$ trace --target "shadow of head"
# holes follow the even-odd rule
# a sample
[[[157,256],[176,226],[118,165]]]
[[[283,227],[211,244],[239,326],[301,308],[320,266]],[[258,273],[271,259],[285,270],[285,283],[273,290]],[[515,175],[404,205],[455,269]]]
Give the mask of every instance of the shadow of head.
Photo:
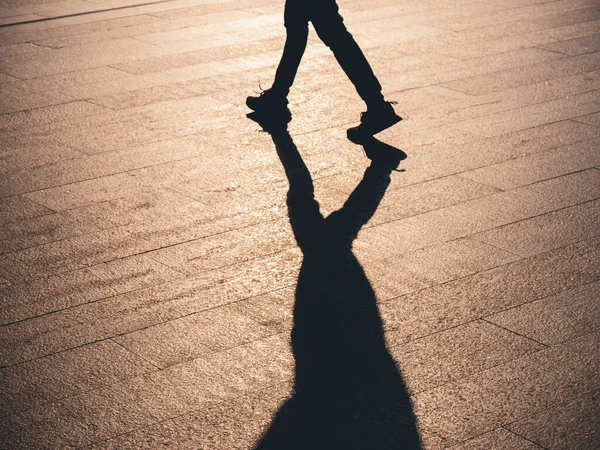
[[[390,182],[390,174],[405,157],[404,153],[373,138],[362,145],[372,160],[363,177],[342,207],[327,217],[322,215],[316,200],[311,176],[284,124],[276,127],[267,126],[290,184],[287,198],[288,214],[295,238],[304,256],[295,291],[294,320],[291,342],[296,365],[293,395],[283,404],[257,445],[256,449],[420,449],[420,441],[409,395],[400,372],[385,343],[383,327],[374,291],[361,265],[352,251],[352,243],[360,230],[372,217],[381,201]]]

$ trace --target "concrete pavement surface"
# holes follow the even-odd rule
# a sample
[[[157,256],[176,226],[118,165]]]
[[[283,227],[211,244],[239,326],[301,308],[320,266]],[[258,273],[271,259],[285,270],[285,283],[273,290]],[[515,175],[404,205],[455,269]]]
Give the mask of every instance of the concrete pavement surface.
[[[600,150],[600,3],[594,0],[339,0],[340,10],[403,121],[377,136],[388,153],[405,156],[397,170],[369,159],[369,150],[346,140],[345,129],[356,124],[365,107],[330,52],[313,32],[289,100],[293,118],[286,133],[271,136],[246,117],[245,97],[270,85],[284,43],[283,0],[2,0],[0,7],[0,448],[179,449],[298,448],[304,448],[543,449],[600,449]],[[421,445],[401,440],[399,429],[420,435]]]

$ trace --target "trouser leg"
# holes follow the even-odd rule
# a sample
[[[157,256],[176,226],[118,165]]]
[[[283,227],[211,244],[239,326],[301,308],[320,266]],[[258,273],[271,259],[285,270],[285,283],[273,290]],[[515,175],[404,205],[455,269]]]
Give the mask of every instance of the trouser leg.
[[[356,89],[359,95],[367,105],[376,105],[384,100],[381,91],[381,86],[365,56],[351,34],[347,30],[339,13],[335,1],[323,0],[323,5],[328,3],[330,7],[315,8],[311,20],[320,38],[332,51],[336,59]]]
[[[275,79],[271,89],[286,96],[294,81],[301,60],[307,45],[308,35],[308,20],[305,12],[302,8],[302,4],[296,0],[287,0],[284,15],[284,21],[286,29],[286,41],[280,62],[276,71]]]

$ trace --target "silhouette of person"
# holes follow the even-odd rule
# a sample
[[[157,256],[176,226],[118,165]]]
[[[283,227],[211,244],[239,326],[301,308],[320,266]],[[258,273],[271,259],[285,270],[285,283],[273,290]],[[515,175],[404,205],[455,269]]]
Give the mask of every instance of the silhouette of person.
[[[337,449],[420,450],[421,446],[417,423],[408,392],[400,371],[388,349],[374,291],[360,263],[352,251],[352,244],[360,230],[374,214],[390,183],[390,174],[405,156],[402,152],[371,137],[363,145],[373,162],[342,208],[324,217],[315,198],[312,178],[285,126],[259,122],[272,138],[289,182],[287,198],[288,215],[295,239],[304,256],[295,292],[294,323],[291,335],[292,351],[296,362],[293,394],[281,407],[255,446],[255,450]]]
[[[361,114],[361,124],[348,130],[348,138],[355,143],[390,127],[401,120],[394,110],[391,102],[386,101],[381,93],[382,88],[366,58],[353,37],[348,31],[339,12],[338,6],[335,0],[285,0],[284,22],[286,29],[286,40],[282,56],[271,88],[263,92],[258,96],[248,96],[246,103],[249,108],[259,113],[284,117],[289,121],[291,117],[288,108],[287,96],[295,78],[299,65],[307,44],[308,34],[308,21],[312,23],[319,37],[332,51],[336,59],[356,89],[358,94],[367,105],[367,111]]]

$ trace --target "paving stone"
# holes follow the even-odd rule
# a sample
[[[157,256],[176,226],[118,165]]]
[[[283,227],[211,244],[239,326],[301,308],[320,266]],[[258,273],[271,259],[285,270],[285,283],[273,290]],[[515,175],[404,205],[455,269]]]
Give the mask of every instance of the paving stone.
[[[292,233],[287,223],[281,221],[278,223],[268,222],[222,234],[215,235],[198,240],[159,250],[151,253],[152,257],[177,270],[191,274],[201,271],[213,269],[251,258],[255,258],[283,250],[294,246],[294,241]]]
[[[26,54],[7,57],[3,62],[3,71],[8,74],[25,79],[57,74],[69,71],[85,69],[123,62],[143,56],[150,57],[161,53],[160,48],[144,43],[137,39],[124,38],[114,40],[110,42],[103,42],[62,49],[41,51],[34,54]],[[93,53],[96,57],[92,60],[86,57]],[[65,61],[68,61],[69,70],[65,70]]]
[[[505,190],[511,189],[566,174],[583,170],[594,167],[600,164],[600,158],[596,150],[600,140],[591,140],[564,147],[557,148],[546,152],[542,152],[463,173],[461,176]]]
[[[537,83],[522,86],[504,90],[497,94],[503,98],[510,98],[521,101],[527,104],[541,103],[547,101],[562,98],[568,95],[577,94],[591,91],[597,89],[599,84],[598,79],[599,71],[592,71],[576,75],[557,78]]]
[[[13,196],[0,199],[0,223],[4,224],[17,221],[49,214],[53,212],[52,210],[38,203],[21,196]]]
[[[484,319],[542,343],[550,345],[556,344],[593,331],[597,329],[598,291],[599,285],[596,281],[577,288],[539,300],[529,303],[489,316]]]
[[[126,188],[135,188],[136,184],[136,180],[132,177],[126,174],[118,174],[113,176],[97,178],[91,180],[68,184],[64,186],[42,190],[34,193],[27,194],[28,198],[56,210],[62,210],[74,208],[88,204],[109,200],[113,198],[117,198],[122,190]]]
[[[180,278],[180,274],[157,262],[145,255],[139,255],[125,258],[105,263],[25,284],[17,284],[9,287],[6,291],[6,300],[2,302],[3,308],[3,323],[12,322],[57,311],[143,288]]]
[[[587,123],[591,125],[593,125],[597,127],[600,127],[600,113],[595,113],[593,114],[587,115],[579,117],[577,117],[573,120],[579,121],[577,122]]]
[[[69,147],[55,143],[48,143],[41,154],[38,146],[15,147],[13,151],[3,152],[0,156],[0,173],[13,173],[25,170],[35,169],[52,164],[81,157],[82,153]]]
[[[10,276],[12,281],[23,281],[46,277],[85,267],[90,265],[102,263],[141,253],[150,249],[150,245],[141,239],[134,236],[121,229],[111,229],[91,234],[87,234],[18,251],[0,256],[0,268]]]
[[[466,58],[474,58],[479,57],[512,51],[523,48],[546,44],[597,34],[594,30],[597,24],[593,22],[580,22],[575,24],[559,27],[536,30],[523,34],[511,35],[496,39],[491,39],[480,42],[479,45],[467,45],[462,49],[453,51],[451,56]],[[476,24],[481,27],[486,25],[484,21],[479,22],[474,19],[467,24],[468,27]],[[497,14],[490,14],[485,18],[489,21],[498,21]],[[547,2],[548,5],[555,5],[561,3],[565,5],[570,2]],[[523,21],[527,21],[527,16],[515,17],[515,19]],[[510,16],[505,12],[503,15],[504,20]]]
[[[524,74],[523,68],[509,69],[455,81],[444,84],[443,86],[474,95],[481,95],[521,86],[550,80],[556,78],[569,76],[598,70],[598,52],[574,56],[528,66]]]
[[[593,35],[581,38],[554,43],[543,46],[543,48],[551,51],[555,51],[571,55],[576,55],[595,52],[600,44],[600,35]]]
[[[493,448],[500,450],[511,450],[515,449],[524,450],[537,450],[545,448],[537,444],[503,428],[500,428],[476,437],[451,448],[458,450],[483,450]]]
[[[456,383],[452,383],[436,389],[418,394],[415,398],[415,408],[425,424],[449,439],[463,440],[479,435],[484,431],[535,414],[561,402],[561,399],[577,397],[596,389],[598,362],[597,358],[598,336],[595,332],[572,341],[521,357],[509,363],[480,373]]]
[[[10,56],[27,53],[37,52],[43,50],[42,48],[34,44],[30,43],[20,43],[22,44],[4,45],[0,46],[0,55],[4,57]]]
[[[53,75],[30,79],[20,82],[22,88],[32,92],[61,91],[69,92],[76,87],[97,83],[110,84],[116,82],[123,84],[128,84],[135,80],[135,76],[111,67],[100,67]]]
[[[231,306],[234,310],[252,319],[256,322],[273,329],[280,331],[290,331],[293,324],[294,289],[286,288],[278,291],[271,292],[237,302]]]
[[[361,230],[356,244],[368,246],[376,250],[383,257],[390,258],[441,243],[465,237],[487,230],[588,201],[598,198],[597,189],[587,181],[597,180],[598,175],[595,169],[585,171],[549,180],[508,191],[490,195],[404,219]]]
[[[273,330],[266,326],[256,323],[251,319],[236,312],[234,308],[225,306],[211,310],[186,316],[180,319],[173,320],[114,338],[114,340],[135,353],[140,355],[162,368],[217,351],[221,351],[275,334]]]
[[[414,292],[380,304],[380,309],[389,342],[398,343],[424,336],[479,318],[574,288],[597,280],[598,275],[594,260],[598,256],[587,248],[589,243],[578,243],[552,252],[521,260],[440,285]],[[577,261],[579,265],[575,268],[570,268],[564,261]]]
[[[0,232],[0,237],[2,253],[12,252],[21,248],[32,247],[37,245],[56,241],[75,236],[92,233],[99,230],[94,224],[79,220],[67,212],[63,213],[48,214],[37,218],[7,224]],[[21,245],[15,245],[14,241],[21,243]]]
[[[2,400],[3,415],[8,416],[22,410],[29,409],[64,398],[80,394],[87,391],[147,372],[156,370],[155,367],[111,341],[102,341],[0,370],[3,382],[7,389],[3,391]]]
[[[470,239],[459,239],[390,258],[386,258],[376,263],[373,272],[388,282],[396,286],[402,286],[407,281],[395,278],[402,273],[409,274],[427,286],[440,284],[514,261],[520,258],[514,254],[504,251],[490,245],[482,245],[478,242]],[[359,256],[370,253],[370,248],[359,247],[355,250]],[[397,294],[406,293],[396,290]]]
[[[52,314],[0,328],[0,340],[3,344],[0,350],[2,364],[7,365],[41,356],[99,340],[134,331],[167,321],[293,285],[296,279],[300,264],[298,252],[294,250],[267,258],[251,261],[193,278],[175,281],[119,295]]]
[[[561,449],[592,449],[597,446],[599,435],[597,424],[597,418],[600,411],[599,394],[597,391],[577,398],[570,402],[554,406],[531,417],[522,419],[507,426],[510,430],[530,440],[538,442],[546,448]]]
[[[582,8],[569,11],[565,11],[557,13],[551,13],[529,18],[528,21],[543,24],[547,26],[556,27],[584,22],[588,21],[592,21],[600,19],[600,14],[596,8]]]
[[[31,128],[43,124],[56,121],[63,121],[103,113],[104,109],[88,102],[74,102],[59,105],[8,114],[0,116],[0,129]]]
[[[600,218],[600,200],[595,200],[568,208],[534,217],[529,219],[474,235],[472,238],[496,247],[504,249],[512,253],[524,256],[530,256],[572,243],[596,237],[600,232],[598,225]]]
[[[481,321],[474,321],[442,332],[433,334],[392,348],[391,352],[401,369],[407,384],[413,394],[439,386],[506,362],[530,352],[541,350],[545,347],[523,337]]]
[[[597,112],[597,90],[592,92],[575,95],[568,98],[556,100],[526,107],[520,109],[518,113],[527,113],[527,119],[522,119],[516,120],[516,110],[511,110],[455,124],[453,125],[460,129],[471,132],[476,132],[486,136],[493,136],[526,128],[530,128],[555,121],[563,120],[572,118],[582,115]],[[545,114],[542,117],[539,113],[543,110]]]
[[[278,408],[290,394],[291,387],[287,382],[266,389],[214,405],[200,411],[191,413],[124,435],[102,442],[96,443],[89,448],[96,449],[136,449],[142,446],[154,447],[165,446],[176,446],[183,449],[188,448],[208,447],[217,448],[245,448],[250,443],[256,442]]]

